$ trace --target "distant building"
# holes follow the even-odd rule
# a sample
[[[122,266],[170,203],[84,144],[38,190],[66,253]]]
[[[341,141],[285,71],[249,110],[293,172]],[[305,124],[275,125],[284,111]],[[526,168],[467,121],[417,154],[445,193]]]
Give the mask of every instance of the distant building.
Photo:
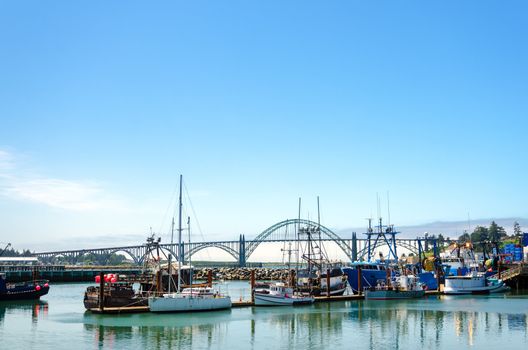
[[[39,261],[37,257],[0,257],[0,265],[35,265],[39,264]]]

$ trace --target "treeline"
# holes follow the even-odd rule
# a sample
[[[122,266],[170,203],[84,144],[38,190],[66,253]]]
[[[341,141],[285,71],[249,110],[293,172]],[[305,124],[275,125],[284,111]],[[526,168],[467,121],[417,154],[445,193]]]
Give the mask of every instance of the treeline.
[[[501,246],[506,243],[520,243],[521,239],[523,233],[519,224],[517,221],[514,222],[512,235],[508,235],[504,227],[500,226],[494,221],[492,221],[489,226],[476,226],[472,233],[465,232],[456,239],[456,243],[461,244],[468,242],[472,243],[475,250],[478,251],[482,251],[482,245],[487,244],[495,243]],[[445,247],[455,242],[454,240],[445,238],[442,234],[436,235],[426,235],[426,238],[436,239],[440,248]],[[426,240],[425,249],[427,251],[431,249],[431,245]]]
[[[2,257],[28,257],[32,256],[32,252],[28,249],[26,250],[18,251],[12,248],[10,248],[6,249],[2,254],[2,250],[3,250],[0,246],[0,255]]]
[[[483,226],[476,226],[473,232],[470,234],[467,232],[458,237],[458,243],[473,242],[500,242],[506,239],[519,239],[522,235],[522,231],[520,226],[518,222],[514,222],[513,231],[513,235],[509,236],[504,228],[504,227],[497,225],[493,220],[489,227]]]
[[[90,253],[76,258],[64,256],[58,256],[54,258],[54,263],[66,264],[75,265],[73,264],[90,265],[113,265],[111,266],[130,264],[124,255],[116,254],[115,253],[109,254],[100,254]]]

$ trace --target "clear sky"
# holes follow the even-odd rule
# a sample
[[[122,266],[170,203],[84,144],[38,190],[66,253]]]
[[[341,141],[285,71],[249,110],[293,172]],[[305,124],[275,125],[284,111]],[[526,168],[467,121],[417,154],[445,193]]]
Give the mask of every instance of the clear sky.
[[[527,1],[216,1],[0,1],[0,242],[13,242],[16,248],[50,249],[56,245],[106,245],[144,237],[150,230],[167,233],[172,199],[181,172],[206,240],[236,239],[241,232],[249,239],[278,221],[297,216],[297,197],[304,197],[303,217],[316,218],[316,196],[320,195],[323,225],[337,229],[365,226],[365,217],[376,216],[376,193],[390,193],[392,223],[410,225],[437,220],[463,220],[467,218],[527,217],[528,44]]]

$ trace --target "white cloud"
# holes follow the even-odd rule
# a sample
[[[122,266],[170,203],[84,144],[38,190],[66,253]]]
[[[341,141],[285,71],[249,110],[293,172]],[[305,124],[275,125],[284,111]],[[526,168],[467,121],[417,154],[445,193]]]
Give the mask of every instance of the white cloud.
[[[74,211],[113,210],[121,210],[125,208],[124,204],[122,201],[107,193],[102,186],[92,181],[76,181],[31,175],[26,174],[23,169],[17,168],[14,155],[4,150],[0,150],[0,194],[16,200],[43,204],[51,207]]]

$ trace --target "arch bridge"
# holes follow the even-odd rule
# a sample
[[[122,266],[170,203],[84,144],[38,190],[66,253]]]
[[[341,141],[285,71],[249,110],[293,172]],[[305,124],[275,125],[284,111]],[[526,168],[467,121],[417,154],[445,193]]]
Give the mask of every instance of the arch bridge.
[[[150,256],[155,257],[163,256],[167,258],[171,256],[176,262],[181,256],[183,261],[188,261],[190,257],[202,250],[210,248],[217,248],[226,252],[241,266],[245,266],[246,262],[260,245],[270,243],[306,242],[308,238],[298,233],[305,229],[313,229],[312,232],[320,232],[320,238],[311,238],[322,243],[332,242],[352,261],[369,259],[375,250],[393,242],[394,254],[396,254],[396,246],[406,249],[414,254],[421,254],[421,239],[404,239],[392,237],[393,241],[389,242],[385,239],[376,239],[373,243],[370,236],[366,239],[357,238],[356,233],[352,232],[350,238],[343,238],[328,228],[313,221],[302,219],[287,219],[271,226],[251,240],[246,240],[244,235],[239,235],[239,240],[225,241],[195,242],[178,244],[163,244],[150,238],[146,243],[141,245],[86,249],[40,252],[33,254],[44,261],[51,262],[61,256],[65,258],[71,263],[76,263],[84,256],[91,254],[108,258],[114,253],[126,253],[138,265],[142,265]]]

